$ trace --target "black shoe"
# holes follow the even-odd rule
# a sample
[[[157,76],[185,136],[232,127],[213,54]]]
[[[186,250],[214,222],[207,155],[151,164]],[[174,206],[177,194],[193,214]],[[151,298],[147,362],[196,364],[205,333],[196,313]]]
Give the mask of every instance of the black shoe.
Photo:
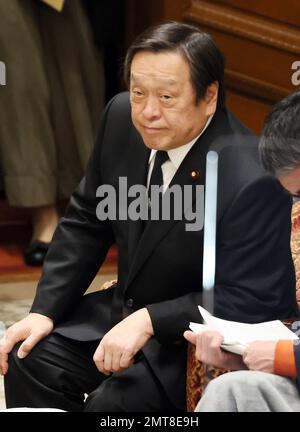
[[[48,250],[50,245],[50,242],[48,243],[40,241],[35,241],[30,244],[29,245],[24,252],[24,259],[26,264],[32,266],[41,266],[43,263]]]

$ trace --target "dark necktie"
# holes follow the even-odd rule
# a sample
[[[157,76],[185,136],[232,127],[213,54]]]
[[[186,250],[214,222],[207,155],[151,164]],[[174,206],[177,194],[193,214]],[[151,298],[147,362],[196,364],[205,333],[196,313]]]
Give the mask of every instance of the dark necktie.
[[[149,183],[148,190],[148,197],[149,209],[148,220],[149,222],[151,210],[150,212],[151,200],[151,186],[157,185],[158,186],[162,186],[163,184],[163,177],[162,166],[169,158],[168,153],[165,151],[157,151],[155,157],[155,159],[154,164]]]
[[[163,177],[162,166],[169,158],[168,153],[165,151],[157,151],[156,153],[155,160],[154,164],[149,183],[148,192],[149,190],[149,195],[150,197],[151,190],[151,186],[154,185],[162,186],[163,184]]]

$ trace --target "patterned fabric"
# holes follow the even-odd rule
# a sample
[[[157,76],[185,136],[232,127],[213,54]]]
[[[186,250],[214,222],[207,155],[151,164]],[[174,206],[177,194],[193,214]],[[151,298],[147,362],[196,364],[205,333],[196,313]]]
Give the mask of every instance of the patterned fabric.
[[[195,359],[195,346],[189,343],[188,346],[187,377],[186,386],[187,412],[193,412],[206,387],[210,380],[219,376],[229,371],[219,368],[215,367],[211,365],[207,365]]]
[[[296,296],[299,307],[300,305],[300,201],[293,205],[292,214],[292,220],[291,243],[291,247],[292,255],[294,263],[296,278]]]
[[[187,409],[189,412],[193,412],[205,388],[210,380],[228,371],[209,365],[205,365],[195,359],[195,347],[189,343],[188,347],[187,366],[187,382],[186,386],[187,402]],[[296,291],[297,301],[300,308],[300,201],[293,205],[292,214],[291,249],[295,268],[296,278]]]

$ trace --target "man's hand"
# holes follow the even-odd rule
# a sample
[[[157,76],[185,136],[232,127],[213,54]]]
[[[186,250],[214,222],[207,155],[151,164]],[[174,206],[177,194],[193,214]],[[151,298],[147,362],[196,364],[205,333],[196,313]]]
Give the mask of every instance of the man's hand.
[[[8,370],[8,355],[19,341],[24,341],[21,345],[17,353],[18,357],[22,359],[26,357],[38,342],[49,334],[50,334],[53,329],[53,321],[49,318],[43,315],[35,313],[29,313],[29,315],[23,319],[9,327],[0,342],[0,374],[5,375]]]
[[[151,319],[146,308],[144,308],[137,311],[124,319],[110,330],[103,338],[94,354],[93,359],[99,371],[108,376],[111,372],[118,372],[128,368],[132,365],[135,355],[146,343],[153,334],[153,329]]]
[[[252,370],[273,373],[274,371],[274,364],[276,341],[256,341],[249,344],[245,351],[243,357],[243,361],[251,371]]]
[[[184,336],[188,341],[196,346],[196,350],[195,355],[198,360],[206,364],[208,364],[225,369],[236,370],[246,369],[246,367],[242,360],[241,356],[227,352],[221,349],[221,345],[223,341],[223,336],[219,333],[215,331],[207,331],[197,334],[191,331],[185,331]]]

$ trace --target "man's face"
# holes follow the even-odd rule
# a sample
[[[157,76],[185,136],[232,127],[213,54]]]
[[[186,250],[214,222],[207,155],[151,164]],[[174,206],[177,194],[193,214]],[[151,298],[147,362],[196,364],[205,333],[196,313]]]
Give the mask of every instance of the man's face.
[[[196,92],[190,80],[190,73],[188,64],[179,52],[172,52],[153,53],[148,51],[140,51],[134,57],[131,64],[130,95],[132,121],[144,140],[145,145],[149,148],[157,150],[166,150],[182,146],[197,136],[203,128],[209,116],[215,112],[216,108],[218,88],[216,83],[210,86],[205,97],[196,105]]]
[[[293,169],[290,173],[289,173],[285,175],[277,177],[283,187],[294,196],[296,197],[300,196],[300,167]]]

